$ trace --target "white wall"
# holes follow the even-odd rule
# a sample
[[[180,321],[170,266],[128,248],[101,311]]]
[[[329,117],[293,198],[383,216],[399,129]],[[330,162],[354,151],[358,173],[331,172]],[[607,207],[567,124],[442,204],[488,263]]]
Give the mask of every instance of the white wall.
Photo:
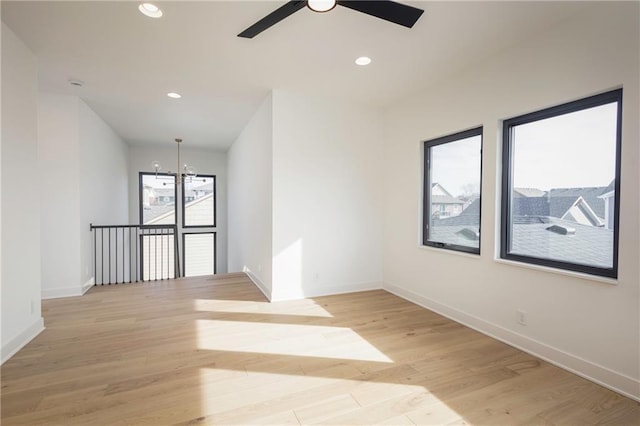
[[[228,191],[229,233],[228,260],[229,270],[234,272],[243,271],[247,272],[266,295],[271,298],[272,284],[272,146],[273,130],[273,100],[270,94],[264,101],[228,152]]]
[[[83,294],[93,283],[93,241],[89,224],[126,224],[128,217],[128,174],[127,161],[128,147],[117,134],[78,97],[40,92],[38,114],[38,148],[41,194],[41,216],[42,294],[43,298],[75,296]]]
[[[382,194],[380,115],[374,110],[360,106],[301,96],[285,91],[275,90],[273,97],[273,299],[287,299],[377,288],[381,286],[381,218],[380,214]]]
[[[500,54],[389,109],[385,134],[384,272],[385,288],[571,369],[629,395],[640,398],[640,322],[639,313],[640,281],[638,268],[640,231],[638,186],[639,130],[639,3],[592,4],[591,12]],[[615,88],[624,86],[621,216],[619,278],[616,284],[587,279],[577,274],[563,274],[494,261],[498,241],[499,191],[499,142],[500,120]],[[482,256],[474,257],[419,247],[421,190],[421,141],[472,127],[484,124],[482,230]],[[528,325],[523,327],[516,322],[516,309],[527,311]]]
[[[2,236],[1,319],[2,363],[39,333],[43,328],[40,303],[40,199],[37,156],[37,65],[36,58],[11,30],[2,23],[1,49],[2,75],[2,127],[1,160]]]
[[[39,93],[38,106],[38,144],[39,186],[41,190],[41,245],[40,249],[42,266],[41,275],[43,298],[80,294],[80,281],[77,271],[80,260],[80,229],[74,225],[79,223],[80,219],[78,144],[78,119],[77,114],[79,99],[74,96],[67,96],[44,93]]]
[[[181,163],[186,163],[196,168],[197,172],[204,175],[215,175],[217,196],[216,204],[217,210],[216,222],[217,254],[217,273],[227,273],[227,153],[212,150],[189,148],[187,139],[181,144]],[[173,146],[130,146],[129,151],[129,221],[133,224],[139,223],[139,172],[153,172],[151,165],[154,160],[159,161],[164,171],[170,171],[174,172],[177,168],[177,148],[173,142]]]
[[[80,262],[76,265],[75,272],[79,277],[79,281],[85,290],[91,283],[93,276],[93,245],[92,234],[89,229],[90,224],[128,224],[129,211],[128,162],[129,146],[86,104],[79,99],[78,110],[78,145],[80,179],[79,180],[79,220],[74,225],[79,229],[80,243]]]

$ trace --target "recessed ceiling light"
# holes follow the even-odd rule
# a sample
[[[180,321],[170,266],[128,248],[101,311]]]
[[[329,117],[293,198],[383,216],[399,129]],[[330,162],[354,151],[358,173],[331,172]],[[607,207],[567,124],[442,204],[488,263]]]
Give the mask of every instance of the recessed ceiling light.
[[[156,18],[160,18],[163,14],[161,10],[155,5],[151,3],[143,3],[139,5],[139,11],[145,15],[149,17]]]
[[[179,94],[174,92],[169,92],[171,93],[167,93],[167,96],[171,98],[177,99],[183,97]]]
[[[79,87],[82,87],[84,84],[84,82],[80,80],[76,79],[69,79],[68,81],[71,85]]]
[[[363,66],[367,65],[371,63],[371,58],[364,56],[360,57],[358,57],[355,61],[356,64],[362,66]]]

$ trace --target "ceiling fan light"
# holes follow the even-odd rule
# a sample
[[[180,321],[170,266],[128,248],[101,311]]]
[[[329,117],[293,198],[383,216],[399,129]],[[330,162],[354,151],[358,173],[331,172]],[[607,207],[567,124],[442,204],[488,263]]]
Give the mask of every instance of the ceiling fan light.
[[[332,10],[336,6],[337,2],[336,0],[307,0],[307,7],[312,10],[316,12],[326,12]]]

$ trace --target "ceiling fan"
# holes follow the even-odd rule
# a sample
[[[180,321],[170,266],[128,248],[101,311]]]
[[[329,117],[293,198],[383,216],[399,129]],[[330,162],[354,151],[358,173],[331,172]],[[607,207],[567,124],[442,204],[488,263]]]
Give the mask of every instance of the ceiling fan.
[[[310,9],[317,12],[326,12],[331,10],[337,5],[343,6],[366,14],[392,22],[406,27],[411,28],[420,17],[424,11],[414,7],[387,0],[376,0],[372,1],[354,0],[294,0],[288,2],[240,33],[237,37],[252,38],[289,16],[306,6]]]

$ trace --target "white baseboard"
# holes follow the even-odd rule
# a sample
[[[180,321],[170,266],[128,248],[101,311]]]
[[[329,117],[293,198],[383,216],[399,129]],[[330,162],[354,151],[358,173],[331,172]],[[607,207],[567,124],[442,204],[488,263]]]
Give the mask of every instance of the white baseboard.
[[[81,290],[81,294],[84,295],[88,290],[94,286],[95,282],[95,281],[94,277],[92,277],[84,284],[83,285]]]
[[[45,328],[43,318],[40,317],[22,332],[2,347],[1,352],[2,356],[1,361],[2,365],[27,344],[43,331]]]
[[[271,293],[267,288],[266,286],[249,268],[245,266],[243,269],[243,271],[256,286],[265,296],[269,301],[273,301],[271,299]]]
[[[383,287],[381,282],[371,282],[348,284],[338,286],[324,287],[311,290],[306,290],[302,289],[300,293],[290,294],[283,296],[274,296],[272,292],[268,291],[266,285],[248,268],[244,266],[243,271],[265,296],[271,302],[291,300],[297,300],[307,298],[350,293],[382,289]]]
[[[41,289],[41,299],[50,299],[70,297],[75,297],[84,295],[94,284],[94,278],[92,277],[85,283],[79,288],[77,287],[72,287],[49,289]]]
[[[296,300],[300,299],[335,295],[383,289],[382,282],[365,282],[363,283],[353,283],[336,286],[320,287],[312,289],[301,289],[299,293],[276,296],[272,296],[271,302],[276,301]]]
[[[466,326],[521,350],[605,387],[640,402],[640,381],[602,366],[586,360],[525,336],[461,311],[455,308],[440,303],[403,288],[385,282],[382,287],[387,291]]]

